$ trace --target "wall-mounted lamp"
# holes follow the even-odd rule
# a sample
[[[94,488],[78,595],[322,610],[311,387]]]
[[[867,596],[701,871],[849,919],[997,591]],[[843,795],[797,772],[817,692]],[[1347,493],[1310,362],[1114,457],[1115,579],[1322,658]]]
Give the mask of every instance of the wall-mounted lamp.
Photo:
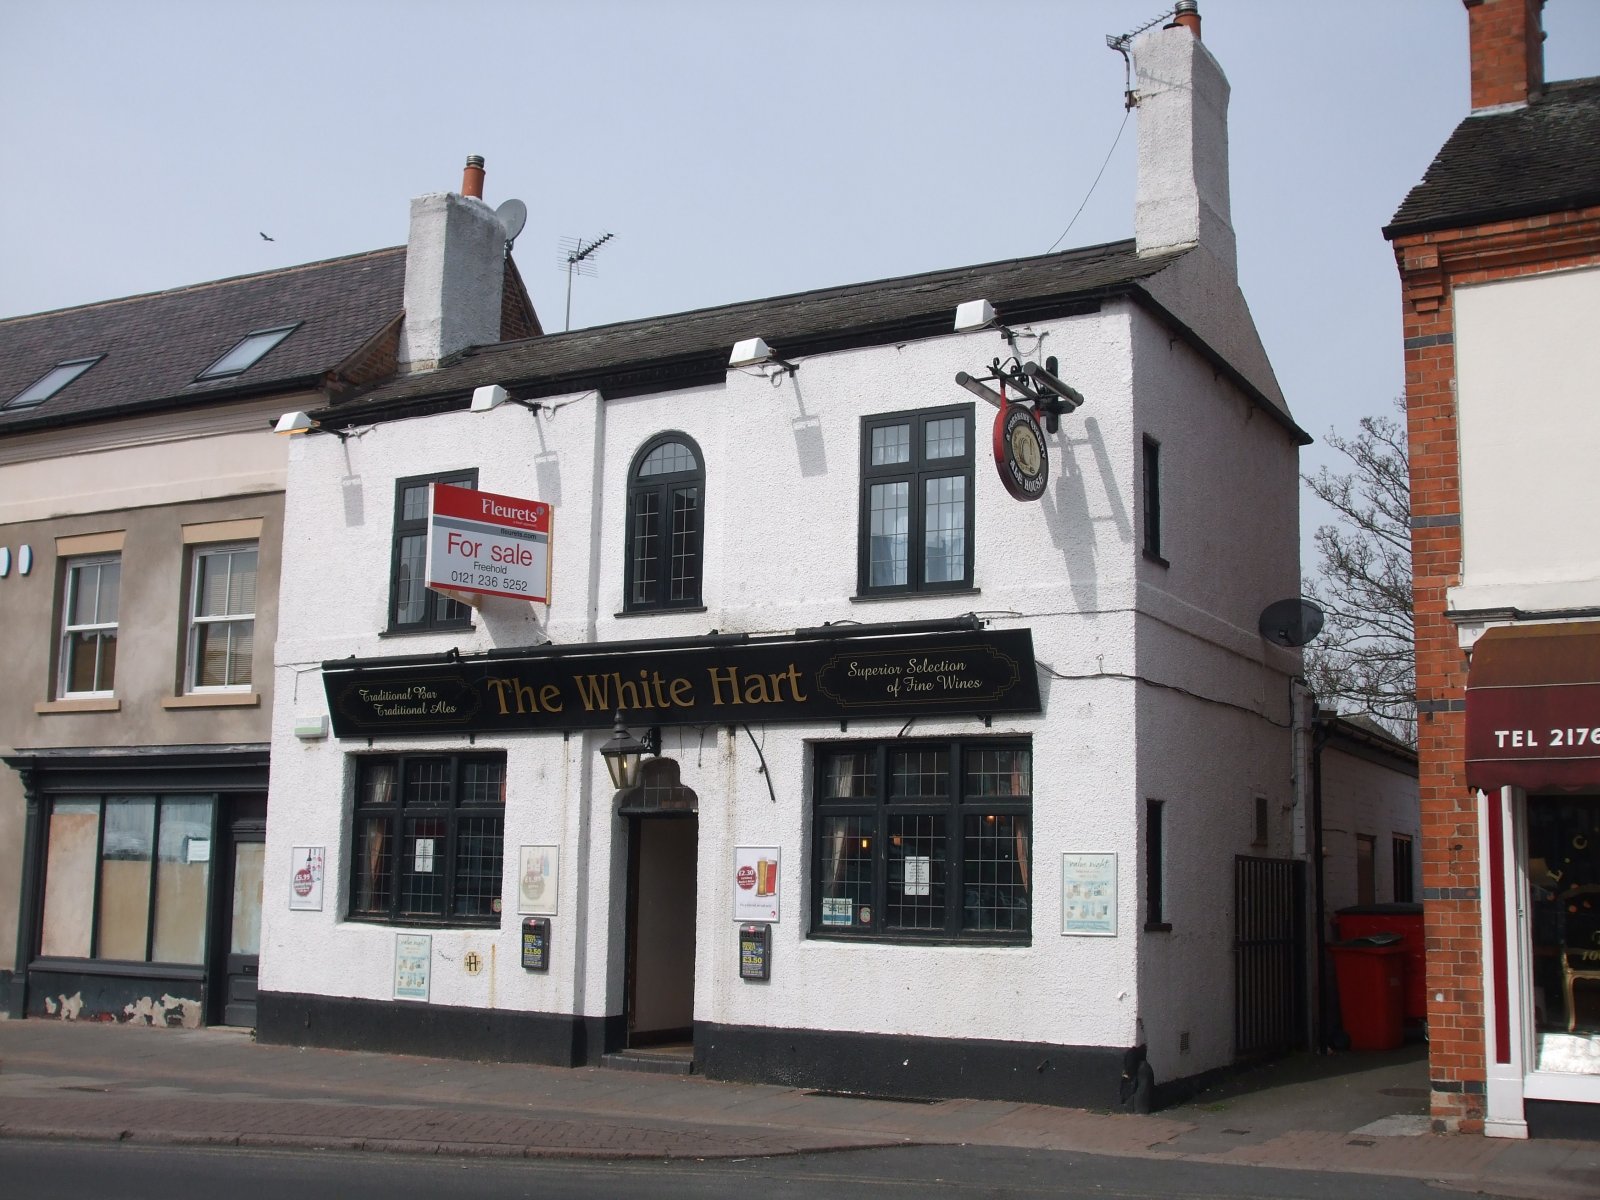
[[[625,726],[623,712],[617,711],[615,718],[613,735],[600,749],[615,789],[623,792],[638,785],[643,756],[659,754],[659,731],[652,727],[643,738],[634,736]]]
[[[954,328],[956,332],[968,332],[990,327],[996,323],[996,313],[991,303],[984,298],[961,303],[957,308]]]
[[[739,341],[734,345],[728,364],[729,368],[738,368],[761,365],[769,362],[781,367],[791,375],[797,372],[798,366],[777,356],[762,338],[757,337]]]
[[[284,414],[279,418],[274,427],[274,433],[282,435],[297,435],[317,431],[331,433],[342,441],[349,436],[345,431],[334,429],[323,429],[320,423],[301,410]]]
[[[472,396],[470,411],[475,413],[488,412],[507,402],[521,406],[536,414],[543,406],[540,402],[521,399],[510,395],[504,386],[496,384],[481,386],[475,389]]]

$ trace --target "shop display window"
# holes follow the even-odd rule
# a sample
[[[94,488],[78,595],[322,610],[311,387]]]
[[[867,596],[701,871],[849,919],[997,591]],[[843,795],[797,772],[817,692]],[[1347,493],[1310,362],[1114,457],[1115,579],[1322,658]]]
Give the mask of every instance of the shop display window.
[[[1535,1070],[1600,1075],[1600,796],[1532,796],[1527,804],[1529,916],[1535,1019]]]
[[[209,898],[214,798],[208,797],[117,795],[63,798],[52,801],[49,825],[40,954],[47,957],[202,965]]]
[[[1031,935],[1031,749],[1025,744],[983,741],[897,741],[889,743],[830,743],[817,748],[812,936],[883,940],[965,940],[1027,942]]]

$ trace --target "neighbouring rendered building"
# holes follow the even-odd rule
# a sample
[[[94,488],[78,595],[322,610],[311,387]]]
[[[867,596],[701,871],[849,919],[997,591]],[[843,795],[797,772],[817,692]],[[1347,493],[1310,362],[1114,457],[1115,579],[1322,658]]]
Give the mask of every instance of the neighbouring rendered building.
[[[1600,348],[1600,80],[1544,81],[1540,0],[1466,0],[1471,50],[1472,112],[1458,126],[1388,226],[1402,282],[1410,449],[1424,892],[1433,1113],[1440,1122],[1501,1136],[1595,1134],[1600,1128],[1600,620],[1600,556],[1593,531],[1600,516],[1600,407],[1596,403]]]
[[[441,338],[483,340],[538,331],[516,271],[504,270],[505,322],[500,309],[504,233],[480,255],[495,301],[464,333],[422,318],[447,306],[461,313],[436,268],[445,210],[482,202],[440,195],[414,205],[412,245],[116,300],[0,321],[0,629],[6,668],[0,710],[0,934],[0,1006],[7,1015],[174,1024],[253,1024],[268,773],[287,439],[266,432],[284,411],[315,408],[394,373],[407,358],[436,362]]]
[[[265,1040],[576,1064],[660,1048],[707,1075],[892,1094],[998,1096],[1100,1106],[1138,1102],[1304,1036],[1307,707],[1293,621],[1262,630],[1262,612],[1299,592],[1297,456],[1307,438],[1290,417],[1237,285],[1225,158],[1227,86],[1187,3],[1177,20],[1134,41],[1141,156],[1134,240],[479,347],[320,410],[288,462],[257,1036]],[[621,787],[608,775],[609,754],[655,735],[655,753]]]

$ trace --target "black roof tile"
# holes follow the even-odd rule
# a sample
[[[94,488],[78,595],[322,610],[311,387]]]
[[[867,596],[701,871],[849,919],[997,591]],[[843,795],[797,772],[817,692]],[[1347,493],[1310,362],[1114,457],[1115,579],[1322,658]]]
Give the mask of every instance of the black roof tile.
[[[0,413],[0,432],[82,422],[131,411],[154,410],[314,381],[343,363],[403,311],[404,246],[61,310],[0,320],[0,406],[15,397],[61,361],[98,355],[105,358],[57,394],[39,405]],[[196,377],[249,332],[298,322],[300,328],[242,374],[197,384]]]
[[[363,396],[339,403],[335,411],[341,424],[400,412],[432,399],[460,396],[483,384],[497,383],[529,393],[574,390],[659,364],[706,362],[721,371],[736,340],[761,336],[780,355],[812,353],[845,345],[952,331],[955,306],[964,301],[986,297],[1005,319],[1019,323],[1068,309],[1073,303],[1111,292],[1165,269],[1186,251],[1139,258],[1132,239],[1057,253],[806,292],[478,347],[438,370],[385,382]]]
[[[1519,108],[1478,113],[1464,119],[1441,149],[1421,181],[1405,199],[1384,232],[1386,237],[1568,210],[1600,203],[1600,78],[1551,83],[1543,96]]]

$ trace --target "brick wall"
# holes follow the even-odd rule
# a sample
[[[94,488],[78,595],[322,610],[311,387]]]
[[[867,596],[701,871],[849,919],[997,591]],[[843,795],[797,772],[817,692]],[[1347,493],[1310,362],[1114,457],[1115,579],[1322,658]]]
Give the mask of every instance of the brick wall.
[[[1402,279],[1408,427],[1412,498],[1413,577],[1416,639],[1422,879],[1428,961],[1428,994],[1433,1115],[1437,1124],[1466,1131],[1482,1130],[1487,1049],[1481,956],[1481,889],[1476,802],[1464,779],[1464,716],[1467,661],[1446,611],[1447,589],[1461,581],[1461,498],[1455,398],[1455,355],[1452,292],[1456,286],[1600,264],[1600,211],[1599,207],[1395,238],[1394,248]]]

